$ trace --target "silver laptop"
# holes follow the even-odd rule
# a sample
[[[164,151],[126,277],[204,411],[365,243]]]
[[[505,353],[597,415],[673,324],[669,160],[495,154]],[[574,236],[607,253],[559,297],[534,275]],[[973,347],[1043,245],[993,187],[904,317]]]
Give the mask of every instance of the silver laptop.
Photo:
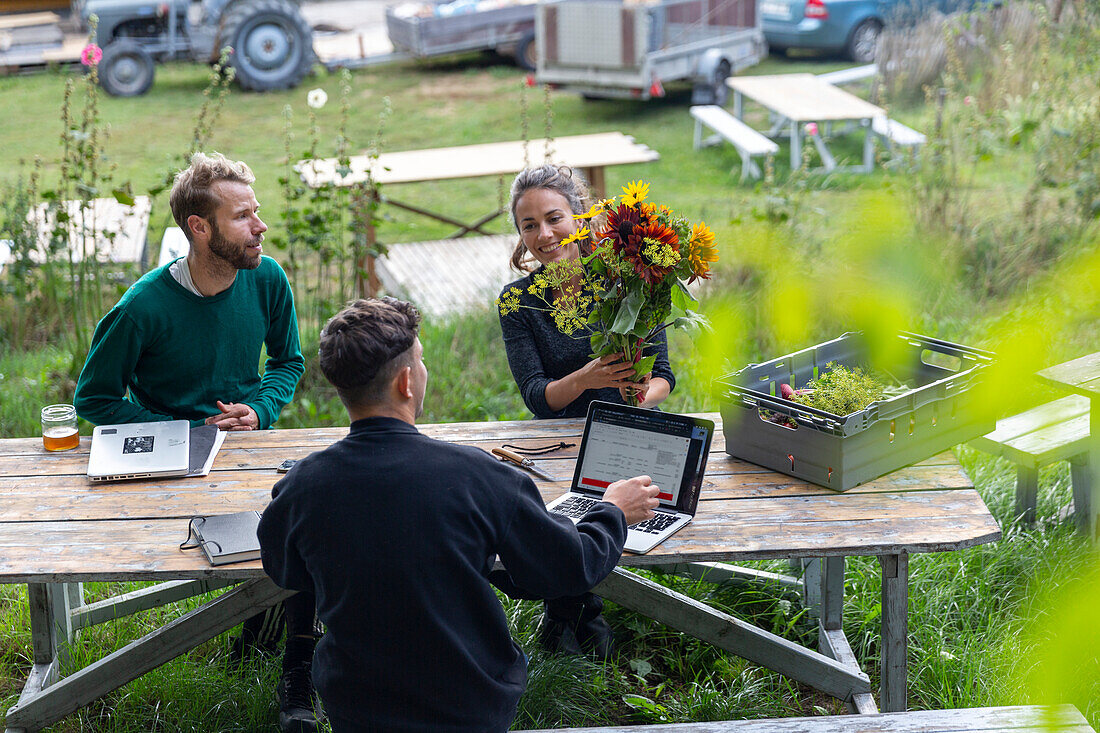
[[[164,477],[184,476],[188,473],[190,464],[189,447],[189,423],[184,420],[96,426],[93,432],[87,474],[93,482],[101,482]]]
[[[603,402],[593,401],[590,406],[570,491],[547,506],[550,511],[568,516],[575,522],[599,500],[610,483],[639,475],[649,475],[660,488],[659,505],[653,518],[629,527],[625,550],[643,555],[690,522],[695,514],[714,430],[714,422],[700,418]]]

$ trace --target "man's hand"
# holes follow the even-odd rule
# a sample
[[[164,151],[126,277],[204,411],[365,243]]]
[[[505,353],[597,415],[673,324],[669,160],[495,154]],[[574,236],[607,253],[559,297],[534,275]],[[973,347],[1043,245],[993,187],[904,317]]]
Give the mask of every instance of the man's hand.
[[[658,499],[659,487],[653,483],[649,476],[643,475],[637,477],[612,483],[604,493],[603,500],[617,506],[623,511],[628,526],[651,518],[655,515],[652,510],[659,505]]]
[[[215,425],[221,430],[232,431],[240,431],[255,430],[259,428],[259,422],[257,414],[251,407],[243,403],[224,403],[219,400],[215,403],[222,414],[209,417],[205,420],[205,425]]]

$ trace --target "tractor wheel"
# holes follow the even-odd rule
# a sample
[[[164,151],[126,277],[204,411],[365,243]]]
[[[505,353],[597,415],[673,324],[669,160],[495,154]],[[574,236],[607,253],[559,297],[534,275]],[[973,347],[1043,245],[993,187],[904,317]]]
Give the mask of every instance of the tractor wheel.
[[[286,0],[241,0],[232,5],[222,18],[220,38],[222,46],[229,45],[234,49],[229,61],[236,71],[236,78],[244,90],[264,91],[296,87],[310,70],[314,62],[311,31],[295,4]]]
[[[517,65],[521,68],[526,70],[533,71],[537,70],[538,54],[537,44],[534,31],[526,34],[518,41],[515,51],[515,57]]]
[[[113,96],[124,97],[139,96],[148,91],[154,81],[155,67],[153,57],[138,43],[128,38],[119,38],[105,46],[98,68],[98,81],[107,93]]]

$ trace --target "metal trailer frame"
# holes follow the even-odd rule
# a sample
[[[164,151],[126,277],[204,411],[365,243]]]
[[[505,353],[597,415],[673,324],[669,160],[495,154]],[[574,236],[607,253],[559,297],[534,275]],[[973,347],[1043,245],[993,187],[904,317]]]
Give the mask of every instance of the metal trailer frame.
[[[534,33],[536,3],[524,3],[482,11],[462,13],[444,16],[402,18],[395,15],[393,7],[387,7],[385,12],[387,31],[396,52],[404,52],[416,57],[427,57],[476,50],[492,50],[507,51],[514,48],[526,36]]]
[[[537,41],[541,50],[535,81],[556,88],[567,88],[592,97],[647,99],[664,96],[664,82],[691,80],[696,86],[693,104],[723,103],[728,93],[724,84],[725,76],[755,65],[766,55],[767,49],[754,0],[664,0],[643,4],[630,4],[617,0],[552,0],[538,4],[536,23]]]

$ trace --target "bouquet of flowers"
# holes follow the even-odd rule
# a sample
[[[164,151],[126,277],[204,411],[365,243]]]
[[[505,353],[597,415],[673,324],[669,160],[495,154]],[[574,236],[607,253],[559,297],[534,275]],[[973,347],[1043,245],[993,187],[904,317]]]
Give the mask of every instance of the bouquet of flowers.
[[[667,207],[646,202],[649,185],[637,180],[622,188],[622,196],[598,202],[587,212],[574,217],[584,223],[563,245],[576,240],[594,240],[592,253],[579,259],[551,262],[534,279],[529,292],[545,304],[560,332],[571,335],[580,331],[591,337],[592,358],[618,353],[634,365],[635,378],[639,380],[652,371],[656,355],[642,356],[647,346],[668,326],[684,327],[701,325],[704,319],[693,310],[698,303],[687,287],[697,279],[709,279],[710,265],[719,259],[713,233],[704,223],[693,225]],[[520,291],[516,287],[496,301],[502,316],[519,308]],[[674,311],[680,315],[670,321]]]

